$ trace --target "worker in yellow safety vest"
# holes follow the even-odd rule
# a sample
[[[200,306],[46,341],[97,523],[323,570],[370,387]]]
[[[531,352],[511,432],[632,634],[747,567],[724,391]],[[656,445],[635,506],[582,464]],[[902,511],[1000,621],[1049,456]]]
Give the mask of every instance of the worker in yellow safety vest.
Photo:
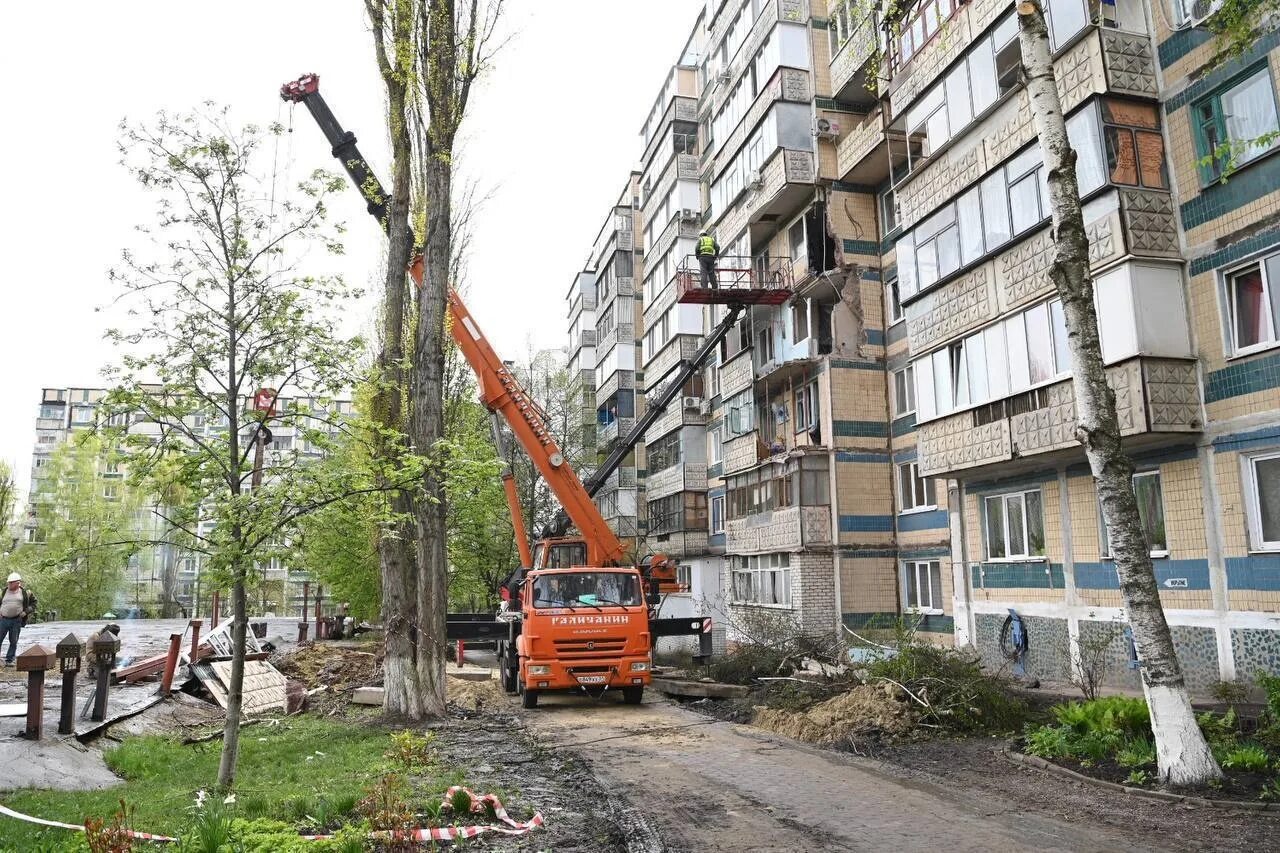
[[[715,269],[717,257],[720,251],[720,245],[705,229],[700,232],[696,247],[696,255],[701,269],[701,288],[718,288]]]

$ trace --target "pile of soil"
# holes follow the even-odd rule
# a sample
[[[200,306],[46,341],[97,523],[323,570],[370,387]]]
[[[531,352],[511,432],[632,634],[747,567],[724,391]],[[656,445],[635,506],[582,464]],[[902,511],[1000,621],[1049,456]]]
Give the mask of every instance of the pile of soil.
[[[280,672],[290,679],[300,682],[308,692],[324,687],[323,693],[309,697],[312,707],[330,706],[339,696],[344,700],[356,687],[381,685],[383,679],[381,650],[376,653],[336,647],[323,644],[309,644],[290,652],[274,656],[272,662]]]
[[[916,724],[916,715],[906,694],[893,684],[858,685],[841,694],[801,711],[757,707],[752,724],[798,740],[820,745],[842,744],[857,736],[874,734],[887,737],[903,736],[911,732]]]
[[[468,715],[477,713],[483,710],[510,709],[513,703],[511,698],[502,689],[498,682],[493,679],[478,681],[446,676],[447,701],[451,707]]]

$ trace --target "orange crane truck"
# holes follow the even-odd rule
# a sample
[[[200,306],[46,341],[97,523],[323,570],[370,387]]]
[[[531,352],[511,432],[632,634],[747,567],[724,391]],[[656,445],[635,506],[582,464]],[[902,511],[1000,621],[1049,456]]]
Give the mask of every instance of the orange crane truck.
[[[690,291],[685,280],[681,301],[725,303],[728,312],[691,359],[681,362],[644,417],[584,487],[556,443],[543,412],[495,352],[455,291],[447,293],[451,335],[478,378],[482,403],[505,419],[512,433],[562,504],[562,521],[529,552],[526,542],[520,542],[523,563],[502,588],[503,610],[497,614],[448,614],[447,638],[495,640],[503,688],[521,695],[524,707],[534,708],[542,691],[577,691],[600,697],[606,690],[621,689],[625,702],[638,705],[650,680],[654,641],[663,636],[698,636],[700,658],[711,655],[711,619],[705,616],[658,618],[663,594],[676,586],[674,562],[659,553],[637,565],[628,561],[622,543],[606,523],[591,497],[734,325],[746,304],[779,304],[791,295],[785,288],[725,288],[716,295]],[[409,223],[388,222],[387,194],[359,151],[354,134],[343,130],[319,92],[317,74],[284,84],[280,94],[285,101],[305,104],[325,134],[334,155],[366,198],[368,210],[384,228],[410,228]],[[524,539],[521,511],[509,473],[504,482],[517,539]],[[408,271],[420,288],[423,284],[423,258],[416,256]],[[578,537],[564,535],[570,524],[578,529]]]

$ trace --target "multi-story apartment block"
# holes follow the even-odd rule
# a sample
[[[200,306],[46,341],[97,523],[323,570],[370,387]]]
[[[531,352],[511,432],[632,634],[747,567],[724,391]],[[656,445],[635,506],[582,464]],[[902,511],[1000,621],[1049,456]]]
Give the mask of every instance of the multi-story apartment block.
[[[133,607],[157,613],[161,611],[167,575],[177,604],[193,612],[208,602],[213,590],[200,588],[204,555],[184,550],[164,518],[172,513],[154,500],[139,507],[134,521],[137,539],[148,542],[130,558],[117,608]],[[36,424],[36,442],[33,453],[27,513],[24,522],[24,539],[29,542],[40,541],[35,506],[51,486],[45,474],[51,454],[77,432],[103,425],[102,404],[108,392],[97,388],[43,388]],[[350,401],[332,401],[300,397],[277,400],[277,409],[313,413],[316,418],[294,418],[273,424],[269,453],[278,458],[293,454],[302,459],[321,457],[325,449],[307,438],[326,422],[332,423],[351,412]],[[310,579],[305,572],[289,566],[276,557],[261,569],[264,583],[260,584],[258,600],[250,600],[250,607],[260,606],[262,611],[291,612],[302,599],[302,584]],[[116,497],[125,473],[123,464],[105,462],[98,472],[104,498]],[[226,418],[217,414],[194,414],[186,425],[197,434],[212,436],[227,428]],[[158,434],[158,425],[136,418],[113,414],[109,425],[124,427],[134,435]],[[201,522],[201,532],[207,532],[212,522]],[[330,437],[336,437],[336,426],[329,427]]]
[[[787,305],[749,307],[714,361],[646,435],[648,547],[679,556],[698,595],[721,602],[730,625],[757,611],[781,613],[819,634],[907,613],[935,641],[974,645],[993,666],[1003,663],[998,636],[1012,609],[1031,637],[1027,668],[1038,677],[1064,681],[1080,646],[1109,641],[1113,682],[1136,684],[1136,670],[1093,482],[1075,434],[1065,323],[1048,274],[1051,246],[1046,178],[1023,83],[1012,0],[929,0],[910,5],[896,28],[851,0],[708,0],[644,124],[640,182],[645,228],[643,375],[649,399],[727,310],[680,303],[697,232],[707,227],[721,244],[720,275],[792,288]],[[1280,666],[1280,298],[1280,149],[1277,95],[1280,37],[1273,33],[1225,64],[1199,19],[1215,7],[1189,0],[1046,0],[1052,50],[1084,202],[1102,343],[1128,448],[1137,462],[1136,488],[1175,642],[1194,688]]]
[[[567,348],[568,358],[568,393],[571,411],[576,417],[574,433],[580,437],[584,458],[594,461],[597,431],[596,412],[595,380],[596,304],[595,272],[587,270],[576,274],[566,296],[569,332]],[[586,477],[585,469],[580,475]]]
[[[643,378],[639,371],[638,360],[643,324],[640,295],[636,283],[643,270],[643,217],[636,203],[638,173],[631,174],[605,219],[591,250],[595,295],[595,402],[597,449],[608,454],[620,439],[627,437],[644,411]],[[644,517],[641,493],[640,472],[643,468],[643,448],[637,448],[606,480],[595,497],[599,509],[626,546],[635,546]]]

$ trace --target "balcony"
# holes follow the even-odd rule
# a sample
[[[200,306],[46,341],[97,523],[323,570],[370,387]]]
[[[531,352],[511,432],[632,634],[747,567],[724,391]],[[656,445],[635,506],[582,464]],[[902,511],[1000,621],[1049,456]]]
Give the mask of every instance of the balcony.
[[[830,548],[833,544],[830,506],[795,506],[729,520],[726,524],[726,553],[746,555],[824,548]]]
[[[706,491],[708,487],[707,482],[707,465],[700,463],[685,463],[672,466],[662,471],[647,473],[645,486],[646,500],[651,501],[685,491]]]
[[[882,113],[877,108],[846,132],[837,144],[837,174],[846,182],[874,186],[882,183],[889,178],[890,164],[887,138],[882,126]]]
[[[752,386],[753,378],[753,366],[750,347],[741,351],[724,364],[720,370],[720,382],[721,396],[726,399]]]
[[[713,114],[723,106],[740,78],[747,70],[778,21],[801,23],[809,21],[810,13],[808,0],[775,0],[763,3],[752,28],[729,68],[727,82],[717,86],[711,92],[710,104]],[[733,15],[722,15],[707,43],[716,45],[722,39],[733,19]],[[699,103],[700,113],[705,108],[705,104]]]
[[[724,443],[722,456],[723,472],[727,475],[748,469],[755,465],[763,458],[767,458],[768,454],[761,444],[754,430],[746,434],[730,439]]]
[[[1072,385],[1069,379],[992,404],[931,421],[918,426],[921,476],[953,476],[958,472],[1058,451],[1073,457],[1082,455],[1076,436],[1076,410]],[[1121,432],[1130,451],[1161,443],[1161,434],[1195,434],[1203,429],[1196,364],[1193,360],[1139,358],[1107,368],[1108,382],[1115,392]]]
[[[811,336],[800,343],[782,344],[775,341],[776,352],[775,357],[758,365],[755,370],[755,382],[767,380],[776,388],[776,384],[811,371],[820,356],[817,338]]]
[[[37,418],[36,425],[37,430],[62,430],[66,425],[61,418],[47,418],[42,417]]]
[[[636,418],[632,417],[619,417],[609,424],[600,427],[597,434],[599,448],[607,448],[621,437],[628,435],[635,428]]]
[[[619,343],[628,344],[635,344],[634,323],[618,323],[609,331],[599,337],[596,345],[601,360],[607,357],[609,351]]]
[[[650,391],[657,390],[657,387],[677,363],[683,359],[690,359],[695,355],[700,343],[699,335],[679,334],[674,337],[644,364],[647,387]]]
[[[836,99],[845,103],[868,104],[876,99],[876,93],[868,89],[867,69],[876,52],[877,41],[876,22],[874,15],[868,15],[857,30],[840,48],[830,64],[831,89]]]
[[[615,396],[619,390],[633,389],[635,384],[634,371],[630,370],[614,369],[605,379],[603,383],[596,389],[596,401],[606,401]]]
[[[646,543],[650,551],[661,553],[677,558],[694,556],[708,553],[708,533],[704,530],[686,530],[649,536]]]
[[[813,151],[778,149],[761,171],[760,183],[753,196],[749,195],[745,208],[746,217],[752,228],[752,241],[767,239],[776,229],[778,220],[796,212],[813,197],[813,186],[816,180],[816,161]]]
[[[596,333],[593,328],[588,330],[582,330],[572,342],[572,350],[576,351],[585,347],[591,347],[595,345],[596,341]]]
[[[718,146],[708,146],[709,150],[714,149],[715,155],[714,165],[711,169],[711,175],[718,176],[732,161],[766,113],[779,101],[806,102],[812,100],[812,89],[809,71],[786,67],[780,67],[767,83],[763,85],[743,118]]]
[[[622,465],[606,478],[602,484],[601,491],[606,492],[622,489],[636,489],[638,485],[638,472],[635,465]]]
[[[686,408],[683,404],[684,399],[678,397],[672,401],[663,415],[658,418],[646,433],[644,439],[646,443],[650,443],[682,426],[689,425],[705,425],[708,417],[697,407]],[[702,398],[688,398],[692,400],[698,400],[701,404]]]

